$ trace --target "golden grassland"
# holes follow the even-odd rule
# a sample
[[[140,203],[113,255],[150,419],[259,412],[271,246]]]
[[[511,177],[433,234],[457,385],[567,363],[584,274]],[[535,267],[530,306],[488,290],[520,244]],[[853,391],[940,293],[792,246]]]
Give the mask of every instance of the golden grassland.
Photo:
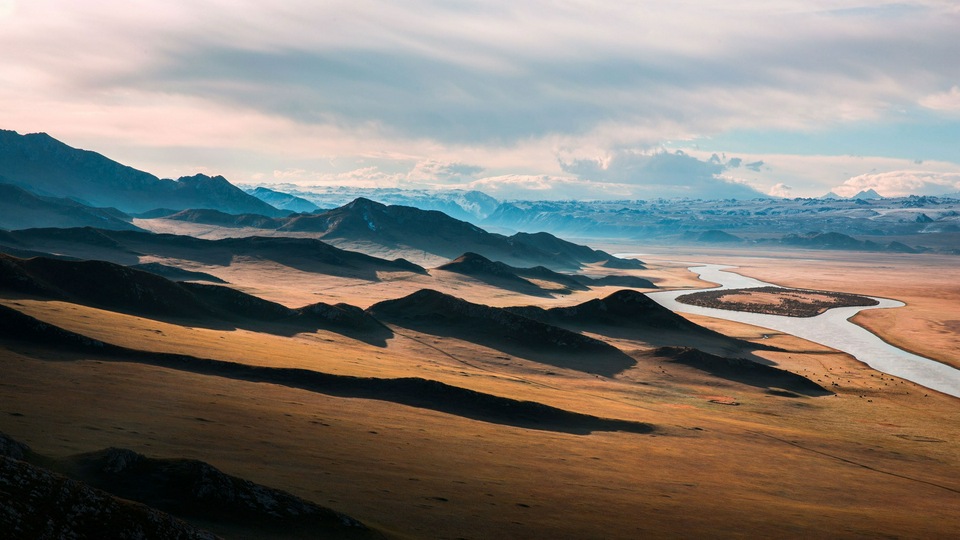
[[[535,401],[578,412],[655,424],[654,434],[600,433],[585,435],[511,427],[378,400],[337,397],[273,384],[254,383],[12,343],[0,349],[0,429],[47,454],[63,455],[116,445],[158,457],[189,457],[207,461],[229,473],[293,493],[351,515],[398,538],[721,537],[946,537],[960,528],[960,418],[957,400],[875,371],[844,354],[793,337],[741,324],[691,316],[692,320],[721,332],[783,349],[755,353],[836,393],[825,397],[784,397],[651,356],[650,344],[625,338],[604,338],[637,360],[637,365],[611,379],[534,361],[461,340],[400,329],[381,347],[323,330],[290,336],[270,326],[249,330],[204,328],[188,321],[158,321],[60,302],[7,297],[0,303],[75,332],[126,347],[276,367],[298,367],[336,374],[383,377],[422,377],[496,395]],[[422,288],[420,280],[465,299],[498,305],[566,305],[606,294],[602,290],[544,299],[498,291],[467,278],[438,275],[363,285],[325,276],[298,275],[246,261],[217,270],[247,291],[295,306],[330,297],[363,306]],[[778,262],[730,257],[746,274],[785,285],[836,290],[893,297],[909,303],[901,318],[921,317],[907,326],[932,340],[951,341],[933,331],[936,279],[924,287],[882,285],[882,278],[869,278],[869,262],[834,261],[823,279],[803,274],[806,262],[789,260],[789,268],[777,268]],[[682,264],[664,263],[638,275],[655,278],[660,286],[689,287],[696,284]],[[909,271],[889,262],[885,277],[907,279]],[[871,321],[888,340],[900,330],[882,328],[883,316]]]

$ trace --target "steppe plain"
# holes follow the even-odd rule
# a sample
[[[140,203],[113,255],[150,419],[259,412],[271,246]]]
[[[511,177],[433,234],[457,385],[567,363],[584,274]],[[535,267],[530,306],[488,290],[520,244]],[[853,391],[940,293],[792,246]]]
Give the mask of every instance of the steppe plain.
[[[6,294],[0,304],[72,332],[128,348],[270,367],[294,367],[332,374],[383,378],[418,377],[493,395],[536,402],[570,411],[651,425],[650,433],[532,429],[374,399],[341,397],[284,385],[253,382],[4,339],[0,429],[46,455],[61,456],[111,447],[129,448],[153,457],[183,457],[203,460],[228,473],[281,489],[352,516],[393,538],[881,537],[946,538],[960,529],[960,418],[957,399],[875,371],[847,355],[781,333],[705,317],[689,316],[696,323],[758,345],[735,350],[727,343],[697,334],[680,343],[652,333],[581,331],[616,347],[636,363],[608,377],[578,367],[580,359],[548,359],[425,329],[389,324],[391,336],[381,342],[324,330],[290,333],[272,327],[210,328],[191,320],[155,319],[54,300]],[[647,270],[583,269],[586,274],[630,274],[650,279],[660,288],[703,288],[686,267],[699,262],[734,264],[745,275],[786,286],[890,297],[907,303],[904,308],[863,312],[854,320],[894,344],[960,368],[960,338],[956,310],[960,297],[952,256],[740,251],[705,248],[694,251],[586,242],[611,252],[642,252]],[[251,259],[233,259],[227,264],[188,268],[220,277],[242,291],[295,308],[319,301],[349,303],[362,308],[429,288],[489,306],[570,306],[617,292],[618,286],[532,295],[435,268],[427,274],[381,273],[375,281],[332,276]],[[759,384],[743,373],[721,376],[663,355],[662,346],[684,346],[764,361],[813,381],[828,391],[805,394]],[[213,531],[236,538],[259,535],[221,522]]]

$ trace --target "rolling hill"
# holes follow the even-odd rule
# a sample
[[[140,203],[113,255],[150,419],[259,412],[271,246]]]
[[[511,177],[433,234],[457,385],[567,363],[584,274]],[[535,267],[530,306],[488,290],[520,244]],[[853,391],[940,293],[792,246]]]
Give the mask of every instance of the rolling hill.
[[[433,290],[425,289],[402,298],[380,302],[366,310],[379,320],[401,327],[435,335],[453,337],[476,343],[517,356],[548,364],[607,376],[611,376],[634,365],[635,361],[614,347],[602,341],[521,315],[510,310],[473,303]]]
[[[626,289],[618,291],[603,298],[594,299],[574,306],[544,309],[536,306],[524,306],[505,308],[509,311],[528,318],[576,331],[588,331],[615,338],[633,339],[659,346],[689,346],[694,343],[699,348],[711,352],[726,354],[749,354],[750,350],[764,349],[768,347],[731,338],[694,323],[660,305],[641,292]]]
[[[652,282],[646,279],[634,276],[609,275],[597,278],[581,275],[560,273],[541,266],[526,268],[518,268],[500,262],[492,261],[477,253],[467,252],[456,259],[437,267],[437,269],[466,275],[502,288],[533,294],[531,290],[538,290],[543,293],[555,293],[566,294],[572,291],[581,291],[588,290],[590,286],[612,286],[642,288],[657,288]]]
[[[381,345],[390,334],[384,326],[359,308],[346,304],[333,305],[317,303],[295,309],[262,299],[225,286],[185,282],[179,283],[149,272],[102,261],[74,261],[43,258],[21,259],[0,253],[0,291],[36,296],[152,318],[186,320],[197,326],[216,328],[244,327],[290,334],[324,328]],[[263,323],[272,323],[269,328],[263,327]]]
[[[508,398],[419,377],[387,378],[351,376],[327,373],[308,369],[267,367],[180,354],[161,353],[118,346],[88,337],[39,320],[7,306],[0,305],[0,339],[73,354],[72,360],[82,360],[91,355],[108,362],[137,363],[206,376],[285,386],[333,396],[377,400],[405,405],[496,424],[583,435],[598,431],[620,431],[645,434],[655,431],[655,426],[649,423],[600,417],[559,408],[533,401]],[[0,436],[0,452],[5,451],[4,440]]]

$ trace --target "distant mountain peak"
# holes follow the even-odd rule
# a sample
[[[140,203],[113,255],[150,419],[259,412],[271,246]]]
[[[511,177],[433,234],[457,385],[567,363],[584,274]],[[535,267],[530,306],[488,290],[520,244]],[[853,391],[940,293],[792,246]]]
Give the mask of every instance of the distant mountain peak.
[[[883,197],[873,189],[868,189],[859,192],[851,197],[851,199],[883,199]]]
[[[380,203],[364,197],[359,197],[343,206],[343,208],[356,209],[372,208],[381,209],[387,208],[387,205]]]
[[[176,181],[184,183],[208,182],[223,183],[229,183],[227,179],[221,175],[212,176],[212,177],[202,173],[198,173],[191,176],[182,176]]]
[[[247,189],[246,192],[255,197],[279,209],[299,213],[310,213],[319,210],[319,206],[304,198],[292,194],[279,191],[262,186],[259,186],[252,189]]]

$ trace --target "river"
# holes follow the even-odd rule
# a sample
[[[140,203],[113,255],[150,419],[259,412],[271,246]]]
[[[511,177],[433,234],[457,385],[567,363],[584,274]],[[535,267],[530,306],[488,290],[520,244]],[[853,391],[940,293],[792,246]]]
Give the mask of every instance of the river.
[[[903,306],[903,302],[882,298],[874,298],[880,303],[874,306],[833,308],[815,317],[804,318],[762,314],[693,306],[675,301],[678,296],[692,292],[690,289],[649,293],[649,297],[673,311],[703,315],[752,325],[786,333],[848,353],[860,361],[877,370],[956,397],[960,397],[960,370],[892,346],[864,328],[849,321],[859,311],[867,309],[894,308]],[[728,270],[736,267],[709,264],[688,268],[703,280],[720,284],[720,289],[780,286],[743,276]]]

